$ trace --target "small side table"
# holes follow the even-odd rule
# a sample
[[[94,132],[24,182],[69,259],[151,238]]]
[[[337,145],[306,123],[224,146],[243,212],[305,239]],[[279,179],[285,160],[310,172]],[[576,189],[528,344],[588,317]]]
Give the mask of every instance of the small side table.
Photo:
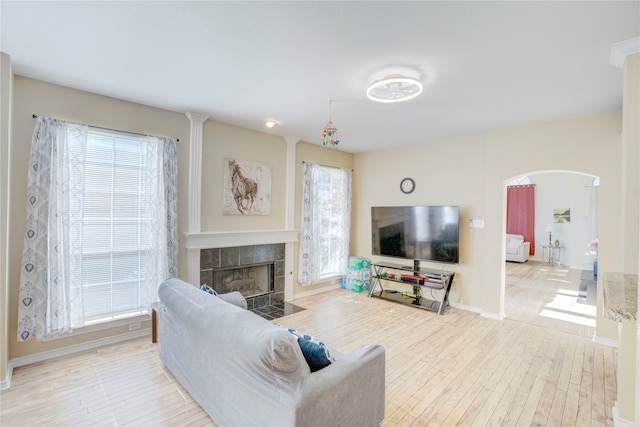
[[[157,315],[155,307],[152,307],[152,343],[156,343],[157,341]]]
[[[562,266],[561,257],[563,246],[547,245],[543,245],[543,254],[542,258],[547,260],[550,265],[556,262]],[[544,256],[546,251],[548,251],[548,257]]]
[[[160,303],[153,303],[151,304],[152,330],[152,343],[156,343],[157,341],[157,311],[158,311],[160,307]]]

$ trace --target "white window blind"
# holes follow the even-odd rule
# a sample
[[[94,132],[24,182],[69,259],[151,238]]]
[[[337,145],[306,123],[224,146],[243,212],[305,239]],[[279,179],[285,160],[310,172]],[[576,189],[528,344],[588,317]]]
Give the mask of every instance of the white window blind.
[[[153,152],[158,150],[148,137],[90,128],[88,133],[85,157],[82,245],[81,266],[82,278],[75,286],[82,287],[76,291],[82,296],[81,313],[85,325],[140,313],[146,312],[144,297],[145,271],[145,255],[153,241],[146,231],[148,223],[158,215],[157,209],[150,209],[144,197],[149,185],[156,187],[163,176]]]

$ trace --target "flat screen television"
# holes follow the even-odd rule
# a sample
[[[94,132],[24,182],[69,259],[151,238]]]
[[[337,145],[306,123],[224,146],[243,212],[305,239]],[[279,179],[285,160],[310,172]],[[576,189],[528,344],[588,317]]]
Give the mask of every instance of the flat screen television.
[[[372,251],[374,255],[447,263],[459,263],[459,206],[386,206],[371,208],[372,240]]]

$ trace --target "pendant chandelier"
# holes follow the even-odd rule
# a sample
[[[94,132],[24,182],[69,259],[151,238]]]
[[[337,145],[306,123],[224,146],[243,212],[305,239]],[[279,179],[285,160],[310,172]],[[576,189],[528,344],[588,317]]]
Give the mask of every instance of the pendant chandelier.
[[[329,146],[337,150],[339,142],[337,134],[338,130],[332,122],[331,119],[331,106],[332,100],[330,100],[330,109],[329,120],[326,125],[325,125],[321,134],[323,138],[322,141],[322,146],[325,147]]]

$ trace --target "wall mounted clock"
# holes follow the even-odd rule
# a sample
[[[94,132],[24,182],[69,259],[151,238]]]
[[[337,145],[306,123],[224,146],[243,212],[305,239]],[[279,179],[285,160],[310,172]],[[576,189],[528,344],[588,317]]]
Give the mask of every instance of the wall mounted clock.
[[[401,181],[400,185],[401,191],[406,194],[408,194],[414,191],[415,187],[415,184],[412,178],[405,178]]]

